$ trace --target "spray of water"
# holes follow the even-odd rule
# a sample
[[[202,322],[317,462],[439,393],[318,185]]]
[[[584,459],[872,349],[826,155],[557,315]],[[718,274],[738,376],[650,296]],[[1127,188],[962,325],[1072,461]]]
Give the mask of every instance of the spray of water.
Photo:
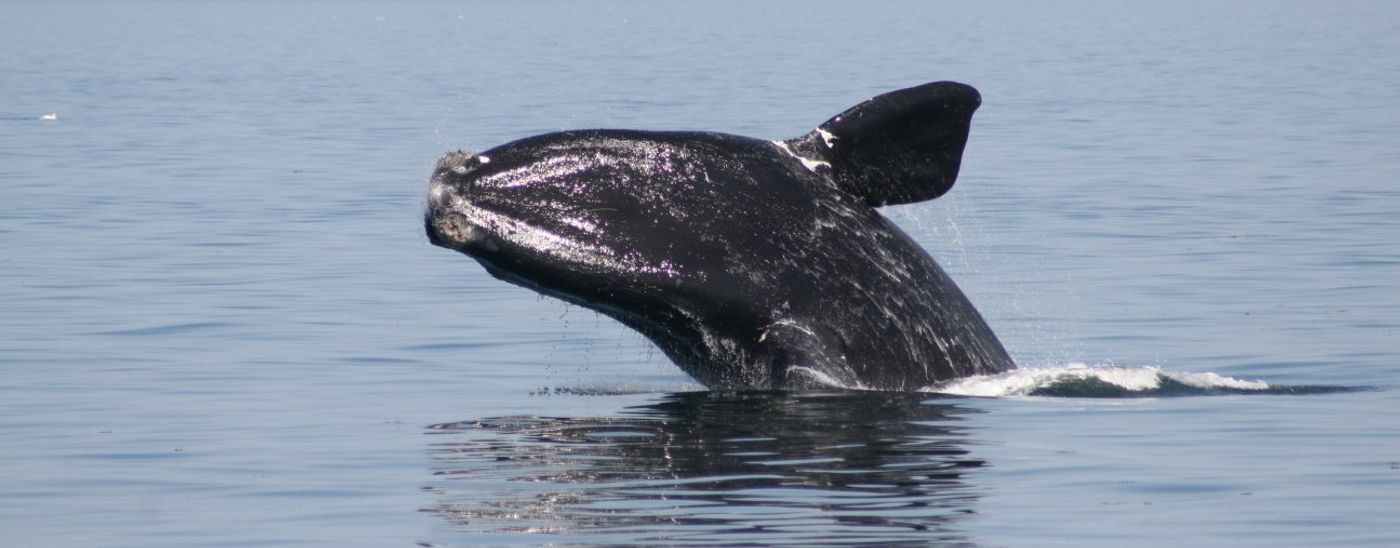
[[[1073,363],[1061,366],[1023,368],[996,375],[978,376],[959,379],[928,388],[924,391],[952,395],[990,397],[1025,396],[1114,397],[1205,394],[1209,393],[1264,392],[1274,387],[1261,381],[1235,379],[1212,373],[1167,372],[1155,367],[1130,367],[1117,365]]]

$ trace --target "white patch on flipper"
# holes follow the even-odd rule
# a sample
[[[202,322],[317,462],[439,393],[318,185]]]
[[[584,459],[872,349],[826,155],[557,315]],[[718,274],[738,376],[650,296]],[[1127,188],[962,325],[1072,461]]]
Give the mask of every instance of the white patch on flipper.
[[[480,162],[480,164],[484,165],[490,163],[490,158],[487,156],[483,155],[479,155],[478,157]]]
[[[773,143],[784,152],[801,162],[805,168],[815,173],[818,167],[825,167],[830,168],[830,163],[823,161],[813,160],[800,156],[790,149],[785,142],[774,140]]]
[[[834,148],[834,141],[838,138],[831,133],[821,128],[817,128],[816,130],[822,138],[824,142],[828,148]]]

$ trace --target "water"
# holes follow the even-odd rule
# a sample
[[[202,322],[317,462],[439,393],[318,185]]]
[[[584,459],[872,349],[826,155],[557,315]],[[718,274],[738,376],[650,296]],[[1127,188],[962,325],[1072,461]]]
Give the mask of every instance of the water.
[[[13,546],[324,545],[944,543],[970,545],[1394,545],[1400,534],[1400,180],[1400,78],[1398,9],[1386,2],[1110,4],[763,3],[316,3],[135,1],[0,3],[0,543]],[[793,137],[865,97],[938,78],[970,82],[984,93],[958,187],[938,201],[888,211],[953,274],[1027,372],[1015,378],[970,380],[952,395],[703,393],[636,335],[597,316],[495,281],[469,260],[426,244],[419,217],[431,163],[447,149],[482,149],[537,132],[576,127],[719,130],[769,138]]]

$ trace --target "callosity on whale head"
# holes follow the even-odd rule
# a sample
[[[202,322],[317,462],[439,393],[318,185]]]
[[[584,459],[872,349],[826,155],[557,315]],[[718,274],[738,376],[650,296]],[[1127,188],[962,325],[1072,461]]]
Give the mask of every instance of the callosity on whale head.
[[[603,313],[646,335],[686,372],[713,389],[796,389],[830,386],[912,391],[950,378],[1011,370],[1013,362],[974,307],[932,258],[873,207],[935,198],[948,190],[956,179],[972,116],[981,99],[971,86],[939,81],[881,95],[841,113],[805,136],[781,142],[716,133],[609,130],[568,131],[527,138],[476,154],[454,151],[440,160],[431,179],[425,226],[431,243],[475,257],[493,276]]]

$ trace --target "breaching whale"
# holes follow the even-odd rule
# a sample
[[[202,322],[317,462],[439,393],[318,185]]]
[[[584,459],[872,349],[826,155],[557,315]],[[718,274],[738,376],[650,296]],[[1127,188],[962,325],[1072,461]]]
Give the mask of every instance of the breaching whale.
[[[720,133],[619,130],[566,131],[525,138],[476,154],[458,151],[441,158],[432,176],[424,223],[430,243],[470,255],[495,277],[605,314],[642,333],[688,374],[712,389],[804,389],[840,387],[910,392],[952,378],[1013,370],[1013,361],[973,305],[932,258],[875,208],[933,199],[949,191],[957,176],[972,117],[981,100],[975,88],[955,82],[935,82],[879,95],[842,112],[800,138],[772,141]]]

